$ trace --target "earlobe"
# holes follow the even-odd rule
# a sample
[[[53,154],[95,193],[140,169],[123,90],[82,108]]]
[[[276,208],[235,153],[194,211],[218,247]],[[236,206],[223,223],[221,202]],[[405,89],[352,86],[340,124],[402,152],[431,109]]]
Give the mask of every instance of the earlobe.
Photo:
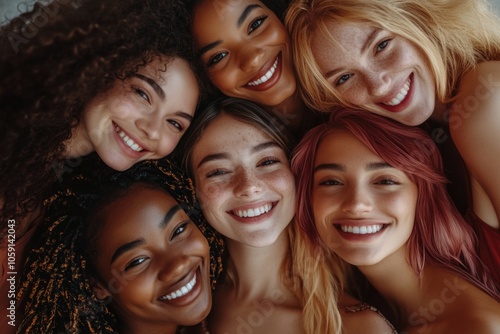
[[[96,296],[99,301],[106,302],[106,304],[111,300],[112,296],[108,289],[104,287],[104,286],[101,282],[93,281],[92,283],[92,287]]]

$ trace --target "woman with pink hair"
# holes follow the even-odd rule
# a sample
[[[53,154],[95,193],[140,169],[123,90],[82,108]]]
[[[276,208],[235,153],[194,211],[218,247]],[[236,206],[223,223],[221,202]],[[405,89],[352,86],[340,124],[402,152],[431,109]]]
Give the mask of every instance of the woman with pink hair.
[[[447,181],[443,174],[442,161],[436,145],[426,133],[417,127],[407,126],[375,114],[364,111],[343,110],[332,114],[329,123],[315,127],[308,132],[296,149],[290,165],[297,179],[297,218],[302,231],[329,256],[336,256],[355,267],[386,301],[394,305],[398,311],[398,330],[422,333],[497,333],[500,329],[500,295],[497,285],[476,255],[476,239],[471,228],[453,205],[445,187]]]

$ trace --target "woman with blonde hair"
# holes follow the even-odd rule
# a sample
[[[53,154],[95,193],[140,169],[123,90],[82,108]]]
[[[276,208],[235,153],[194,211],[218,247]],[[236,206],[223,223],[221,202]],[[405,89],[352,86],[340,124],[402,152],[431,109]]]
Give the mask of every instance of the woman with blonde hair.
[[[433,1],[429,0],[373,0],[361,1],[297,0],[291,2],[285,21],[291,37],[294,61],[304,100],[313,109],[328,112],[340,106],[361,108],[408,125],[419,125],[430,119],[440,122],[447,126],[454,143],[466,166],[470,179],[470,200],[469,217],[480,239],[481,257],[498,277],[500,270],[500,178],[493,178],[500,163],[499,131],[500,117],[497,106],[500,95],[500,22],[486,1],[452,0]],[[446,148],[448,153],[456,148]]]

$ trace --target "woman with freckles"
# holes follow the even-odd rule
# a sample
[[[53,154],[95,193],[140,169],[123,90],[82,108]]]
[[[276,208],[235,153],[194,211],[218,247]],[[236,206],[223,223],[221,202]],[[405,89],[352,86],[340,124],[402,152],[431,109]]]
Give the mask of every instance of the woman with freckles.
[[[289,167],[288,159],[292,144],[284,126],[278,126],[279,122],[255,104],[241,99],[229,98],[216,101],[203,111],[185,138],[183,164],[193,177],[197,196],[206,219],[225,239],[228,251],[223,276],[215,290],[213,310],[208,319],[208,327],[211,333],[241,332],[264,333],[393,333],[392,329],[385,319],[368,307],[343,292],[342,269],[338,262],[326,260],[316,255],[315,250],[297,231],[294,223],[295,183]],[[328,309],[310,307],[312,297],[332,299],[333,306]],[[316,284],[323,284],[326,295],[311,297],[309,292]],[[310,271],[312,263],[322,263],[321,269],[315,272]],[[318,277],[326,278],[321,282]]]
[[[58,184],[89,156],[96,155],[108,166],[118,171],[126,170],[140,161],[161,159],[171,153],[192,120],[200,98],[201,81],[197,77],[197,62],[189,38],[186,16],[181,14],[183,7],[167,1],[127,1],[115,2],[90,0],[61,2],[53,0],[35,4],[31,11],[21,14],[0,28],[1,41],[0,70],[0,221],[0,317],[4,319],[8,301],[7,271],[21,271],[24,258],[24,251],[44,217],[44,203]],[[15,221],[16,270],[9,269],[7,262],[8,245],[6,234],[8,221]],[[11,333],[12,327],[1,321],[0,332]],[[22,37],[28,28],[37,30],[28,40]],[[47,21],[39,24],[42,17]]]
[[[476,254],[474,234],[452,203],[446,191],[442,165],[438,149],[430,137],[422,129],[404,125],[366,111],[343,110],[333,113],[329,123],[311,129],[297,147],[291,162],[293,172],[297,177],[297,218],[303,233],[329,256],[335,255],[356,268],[371,285],[389,302],[398,310],[397,329],[406,333],[497,333],[500,329],[500,294],[498,286]]]
[[[188,0],[188,8],[192,14],[191,27],[196,43],[197,50],[211,83],[224,95],[250,100],[258,104],[271,114],[279,117],[289,130],[298,136],[321,120],[320,115],[312,112],[306,108],[299,95],[292,63],[290,43],[287,32],[281,20],[285,6],[284,1],[254,0]]]
[[[500,161],[499,131],[500,115],[498,108],[500,97],[500,19],[485,0],[402,0],[351,0],[341,1],[319,0],[293,0],[287,12],[285,20],[292,41],[294,62],[304,100],[312,109],[327,112],[340,106],[364,109],[408,125],[420,125],[429,120],[436,121],[443,130],[436,140],[443,141],[443,158],[448,159],[457,149],[460,156],[452,157],[447,170],[459,174],[452,177],[453,184],[459,183],[451,195],[458,197],[461,211],[466,213],[478,236],[481,257],[500,281],[500,178],[495,177]],[[459,169],[464,161],[466,170]]]

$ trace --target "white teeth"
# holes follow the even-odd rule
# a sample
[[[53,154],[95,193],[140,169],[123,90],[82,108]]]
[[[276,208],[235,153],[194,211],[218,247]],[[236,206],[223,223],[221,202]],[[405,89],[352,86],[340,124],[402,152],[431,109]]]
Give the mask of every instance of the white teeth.
[[[196,283],[196,275],[195,275],[192,280],[187,283],[186,285],[171,293],[166,295],[159,298],[161,300],[173,300],[187,294],[192,290]]]
[[[397,95],[397,96],[390,101],[388,102],[383,103],[390,106],[395,106],[400,104],[404,99],[408,93],[408,92],[410,88],[411,81],[409,77],[408,79],[405,83],[401,89],[401,90]]]
[[[133,150],[137,152],[140,152],[144,150],[143,148],[136,143],[130,138],[117,126],[115,126],[115,130],[119,135],[123,142]]]
[[[273,65],[267,73],[265,74],[260,78],[254,81],[248,83],[249,86],[256,86],[266,82],[270,79],[275,72],[276,69],[278,64],[278,59],[277,57]]]
[[[376,225],[358,226],[344,225],[340,225],[340,227],[343,232],[355,234],[371,234],[376,233],[382,229],[383,225]]]
[[[233,213],[234,214],[240,217],[254,217],[259,216],[270,211],[272,208],[272,204],[267,204],[260,207],[252,209],[246,210],[242,210],[232,211]]]

